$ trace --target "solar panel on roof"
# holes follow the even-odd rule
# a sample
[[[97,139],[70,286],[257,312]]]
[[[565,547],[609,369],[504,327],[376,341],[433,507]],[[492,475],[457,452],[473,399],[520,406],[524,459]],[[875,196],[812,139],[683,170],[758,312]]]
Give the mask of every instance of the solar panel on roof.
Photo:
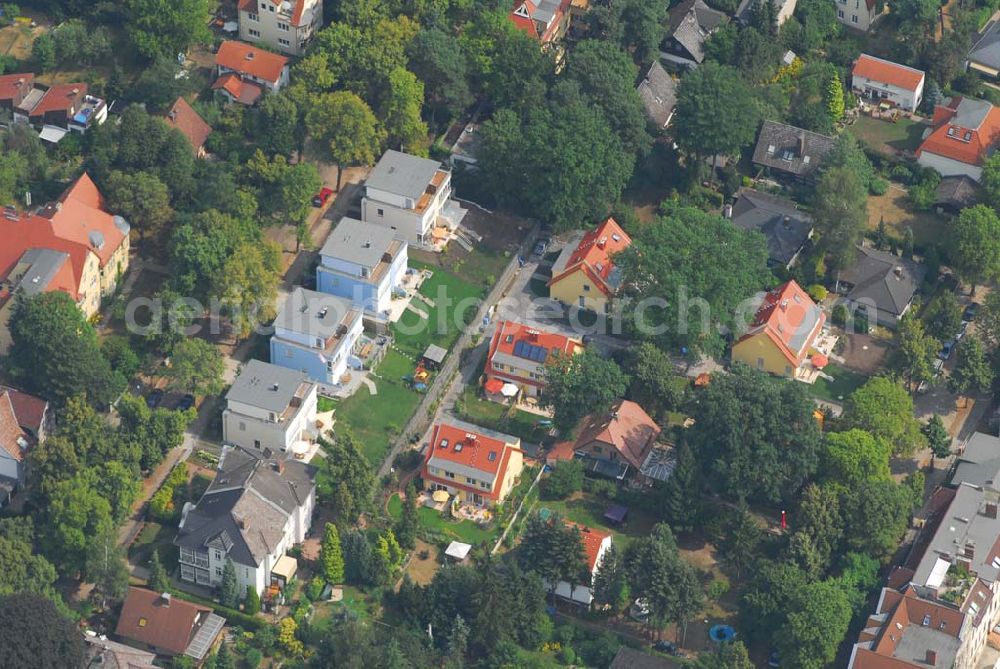
[[[513,351],[514,355],[523,358],[536,362],[544,362],[548,354],[547,350],[543,347],[531,344],[523,340],[517,341]]]

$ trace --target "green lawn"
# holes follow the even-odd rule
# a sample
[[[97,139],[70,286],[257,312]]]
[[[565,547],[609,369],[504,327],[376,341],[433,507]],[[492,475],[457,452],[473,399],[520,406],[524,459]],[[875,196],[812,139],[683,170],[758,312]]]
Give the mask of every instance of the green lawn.
[[[487,540],[493,539],[495,535],[495,528],[485,529],[470,520],[454,521],[443,517],[439,511],[426,507],[418,507],[417,514],[421,525],[430,531],[441,533],[452,538],[475,546]],[[403,503],[398,495],[393,495],[388,504],[388,511],[391,518],[396,521],[402,514]]]
[[[320,602],[315,605],[315,613],[311,621],[311,625],[320,629],[327,629],[334,614],[346,609],[357,619],[363,622],[368,621],[372,616],[372,609],[373,605],[370,599],[364,592],[353,586],[342,586],[343,592],[343,599],[339,602]]]
[[[519,437],[523,440],[534,443],[542,441],[546,435],[547,428],[537,425],[542,417],[516,408],[511,415],[507,416],[508,406],[487,400],[479,396],[478,389],[469,387],[465,390],[462,396],[462,418],[468,421],[495,430]]]
[[[484,290],[443,269],[411,260],[410,267],[432,270],[433,276],[423,282],[418,292],[435,303],[433,307],[418,299],[412,301],[413,306],[427,313],[427,320],[411,310],[404,311],[398,323],[391,325],[397,347],[415,358],[423,354],[428,345],[433,343],[448,349],[455,342],[465,324],[474,317]]]
[[[177,529],[154,522],[147,522],[128,551],[129,560],[140,566],[145,566],[151,558],[154,550],[158,551],[162,562],[168,573],[176,569],[179,555],[179,548],[172,543]]]
[[[401,377],[413,373],[414,363],[399,353],[390,349],[374,372],[378,376],[373,378],[379,393],[372,395],[364,385],[352,396],[336,403],[334,416],[336,421],[335,432],[339,426],[349,427],[360,442],[363,453],[374,466],[379,466],[389,448],[391,440],[405,425],[421,400],[422,395],[409,388],[401,381]]]
[[[812,394],[820,399],[841,403],[856,389],[862,385],[868,380],[867,376],[830,363],[823,371],[834,378],[833,382],[821,377],[812,385]]]
[[[603,517],[605,511],[613,502],[584,492],[581,496],[562,501],[540,500],[535,507],[535,513],[544,508],[560,515],[564,518],[584,526],[613,533],[615,544],[623,551],[631,541],[649,535],[655,523],[655,519],[645,511],[630,506],[627,519],[621,527],[611,527]]]
[[[855,123],[849,126],[849,130],[856,138],[865,142],[878,151],[891,152],[885,149],[901,151],[913,151],[919,146],[922,133],[927,126],[907,119],[900,119],[895,122],[881,119],[876,119],[866,116],[861,116]]]

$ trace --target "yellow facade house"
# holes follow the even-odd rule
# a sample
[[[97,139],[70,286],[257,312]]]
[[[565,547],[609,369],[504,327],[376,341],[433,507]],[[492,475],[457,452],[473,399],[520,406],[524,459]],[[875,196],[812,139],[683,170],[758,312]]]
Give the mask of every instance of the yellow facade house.
[[[819,355],[815,343],[825,323],[825,314],[795,281],[790,281],[763,295],[763,299],[748,330],[734,344],[732,350],[732,362],[742,362],[758,370],[790,378],[800,378],[804,372],[811,368],[810,356]]]
[[[463,503],[479,506],[491,506],[502,502],[515,487],[523,469],[523,452],[520,448],[520,438],[491,431],[458,421],[440,422],[433,427],[421,473],[425,489],[432,491],[444,491]]]
[[[567,306],[574,306],[600,313],[608,312],[621,283],[621,272],[613,263],[613,255],[624,251],[631,243],[631,239],[613,218],[609,218],[596,228],[582,235],[564,248],[553,266],[552,277],[549,282],[550,296]]]

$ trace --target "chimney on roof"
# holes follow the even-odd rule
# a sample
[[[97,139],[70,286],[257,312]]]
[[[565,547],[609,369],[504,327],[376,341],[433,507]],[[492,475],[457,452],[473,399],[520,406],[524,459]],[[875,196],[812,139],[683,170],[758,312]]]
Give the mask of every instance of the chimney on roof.
[[[987,502],[984,507],[983,514],[984,516],[989,518],[996,519],[998,515],[998,506],[996,502]]]
[[[235,522],[239,529],[246,530],[249,525],[249,519],[243,516],[235,516],[234,518]]]
[[[273,464],[273,469],[280,475],[284,473],[285,469],[285,463],[284,459],[277,459]]]
[[[164,606],[169,607],[171,600],[171,594],[168,592],[163,592],[160,596],[161,604]]]
[[[935,666],[937,661],[937,651],[930,649],[926,650],[925,660],[927,665],[931,666]]]
[[[276,392],[277,391],[279,390],[279,384],[277,383],[273,383],[271,387],[271,390]]]
[[[603,249],[606,247],[607,239],[606,237],[602,237],[598,240],[597,244],[598,248]]]
[[[900,266],[895,266],[893,272],[897,279],[901,279],[902,275],[902,267]]]
[[[804,133],[799,135],[798,142],[798,152],[799,156],[805,155],[805,137]]]
[[[79,94],[80,91],[79,88],[73,88],[72,90],[72,94],[75,96]]]
[[[254,58],[254,52],[252,51],[248,51],[246,55],[246,60],[253,60]]]
[[[168,115],[171,121],[175,121],[176,119],[177,112],[175,110],[171,110]]]

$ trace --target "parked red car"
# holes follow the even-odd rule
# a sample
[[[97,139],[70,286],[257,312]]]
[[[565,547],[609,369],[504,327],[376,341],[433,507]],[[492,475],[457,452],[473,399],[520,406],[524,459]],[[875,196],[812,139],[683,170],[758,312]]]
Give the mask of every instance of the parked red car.
[[[322,207],[334,193],[334,190],[328,187],[324,187],[312,198],[312,203],[314,207]]]

